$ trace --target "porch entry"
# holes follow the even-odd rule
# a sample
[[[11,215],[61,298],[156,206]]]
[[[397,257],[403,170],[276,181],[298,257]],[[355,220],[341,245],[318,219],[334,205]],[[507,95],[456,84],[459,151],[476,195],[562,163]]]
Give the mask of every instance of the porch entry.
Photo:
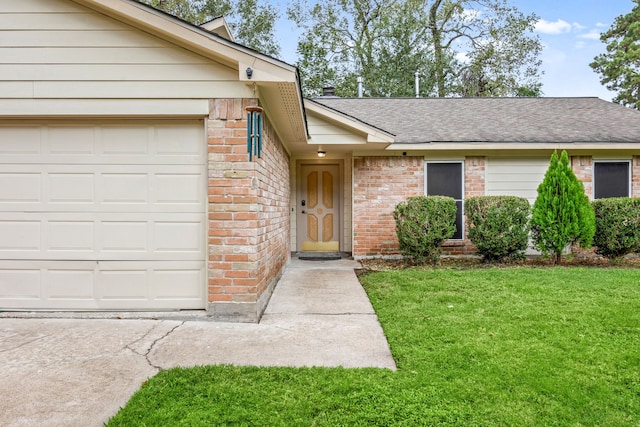
[[[336,164],[301,164],[300,169],[300,182],[297,213],[298,235],[298,250],[313,252],[336,252],[340,250],[340,187],[340,166]]]

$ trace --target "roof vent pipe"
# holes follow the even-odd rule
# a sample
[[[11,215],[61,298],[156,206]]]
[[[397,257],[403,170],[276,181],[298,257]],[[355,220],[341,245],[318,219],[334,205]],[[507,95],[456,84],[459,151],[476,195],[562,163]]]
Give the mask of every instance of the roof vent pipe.
[[[419,98],[420,96],[420,73],[419,71],[416,71],[414,75],[415,75],[415,94],[416,98]]]
[[[323,96],[326,97],[335,97],[335,88],[333,87],[324,87],[323,90]]]
[[[363,96],[363,78],[360,76],[357,77],[358,93],[358,98],[362,98]]]

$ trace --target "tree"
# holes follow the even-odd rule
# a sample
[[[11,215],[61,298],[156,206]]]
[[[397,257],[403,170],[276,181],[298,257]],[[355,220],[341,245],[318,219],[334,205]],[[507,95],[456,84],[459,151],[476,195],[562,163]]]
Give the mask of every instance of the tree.
[[[532,238],[535,245],[544,255],[553,254],[555,263],[560,265],[562,258],[562,251],[570,244],[579,244],[585,248],[591,247],[595,230],[595,217],[593,209],[584,191],[583,183],[575,176],[569,164],[567,152],[563,150],[559,160],[556,151],[552,155],[549,167],[542,182],[538,188],[538,196],[533,207],[531,224]]]
[[[607,44],[605,53],[596,56],[590,65],[601,77],[601,83],[611,90],[619,92],[613,101],[635,109],[640,109],[640,0],[632,0],[636,4],[628,14],[617,17],[610,29],[601,35],[600,40]]]
[[[198,25],[217,17],[224,16],[228,21],[229,26],[236,40],[240,43],[267,55],[278,56],[280,49],[275,34],[275,23],[279,16],[278,10],[272,5],[259,0],[244,0],[240,2],[236,2],[229,0],[142,0],[143,2],[180,18]]]
[[[336,86],[337,95],[354,96],[356,76],[363,76],[368,96],[412,96],[414,92],[414,72],[422,73],[421,96],[445,96],[454,95],[477,96],[502,96],[540,93],[539,75],[541,44],[538,37],[533,35],[533,27],[538,18],[534,15],[525,16],[504,0],[331,0],[313,3],[308,0],[296,0],[288,9],[288,15],[304,32],[298,44],[299,65],[308,96],[318,95],[324,85]]]
[[[429,33],[420,23],[423,0],[328,0],[310,3],[306,0],[297,0],[288,7],[288,17],[304,31],[298,43],[298,63],[303,81],[305,96],[320,96],[323,86],[334,86],[339,96],[351,96],[355,94],[357,77],[363,77],[367,96],[410,96],[414,94],[414,73],[419,70],[424,73],[429,67],[431,55],[425,41]],[[426,80],[422,86],[423,96],[431,90]]]

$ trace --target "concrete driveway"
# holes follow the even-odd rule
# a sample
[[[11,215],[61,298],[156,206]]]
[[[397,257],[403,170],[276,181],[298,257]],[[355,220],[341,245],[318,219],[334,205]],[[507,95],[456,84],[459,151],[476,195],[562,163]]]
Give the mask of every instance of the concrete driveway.
[[[366,295],[353,272],[360,264],[347,260],[312,262],[293,258],[276,288],[260,324],[211,323],[201,312],[145,314],[145,319],[134,313],[88,314],[56,318],[53,314],[3,313],[0,319],[0,396],[0,426],[100,426],[118,411],[145,380],[163,369],[212,364],[271,366],[327,366],[396,368],[386,339]]]

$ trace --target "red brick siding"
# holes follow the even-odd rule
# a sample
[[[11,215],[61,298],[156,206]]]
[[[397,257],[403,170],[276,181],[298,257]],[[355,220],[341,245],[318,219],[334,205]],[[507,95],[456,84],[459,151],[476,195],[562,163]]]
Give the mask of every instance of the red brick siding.
[[[634,156],[632,162],[632,197],[640,197],[640,156]]]
[[[362,158],[354,158],[353,171],[354,180],[353,187],[353,213],[354,221],[353,244],[353,257],[384,256],[398,254],[398,243],[395,231],[395,222],[393,218],[393,211],[396,205],[409,197],[424,194],[424,161],[422,157],[366,157]]]
[[[593,160],[591,156],[572,156],[571,161],[571,165],[574,173],[578,179],[582,181],[585,191],[585,192],[591,201],[593,194]]]
[[[424,194],[424,159],[420,157],[365,157],[354,159],[354,191],[353,200],[354,222],[353,255],[358,258],[376,256],[399,255],[393,212],[396,205],[409,197]],[[485,173],[486,161],[484,157],[468,157],[465,161],[465,198],[485,194]],[[475,253],[475,247],[467,240],[460,241],[450,240],[443,247],[445,254],[455,255]]]
[[[208,122],[208,166],[209,170],[208,193],[209,200],[208,253],[208,300],[213,306],[213,316],[235,318],[242,320],[258,320],[266,303],[266,293],[270,292],[289,256],[289,218],[288,211],[289,189],[289,159],[282,145],[273,132],[267,119],[264,124],[262,158],[250,162],[247,150],[247,126],[245,108],[250,105],[257,105],[257,99],[217,99],[211,101],[211,113]],[[230,303],[247,303],[252,304],[237,308],[219,305]]]

